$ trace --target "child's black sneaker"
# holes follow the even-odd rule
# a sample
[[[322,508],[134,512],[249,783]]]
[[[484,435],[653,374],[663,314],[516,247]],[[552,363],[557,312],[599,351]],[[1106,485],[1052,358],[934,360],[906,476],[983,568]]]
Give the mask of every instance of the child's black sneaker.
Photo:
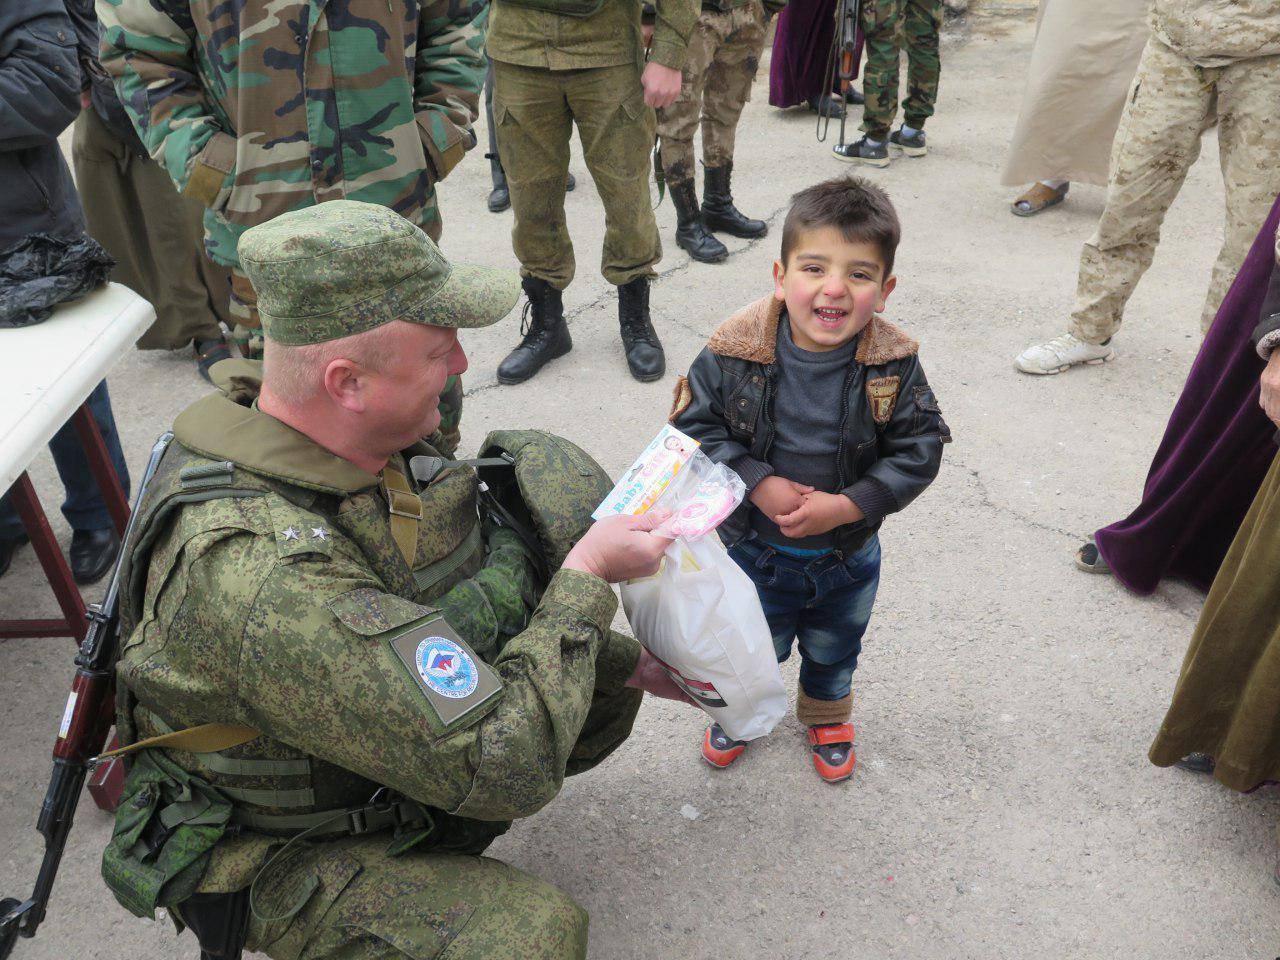
[[[837,159],[847,162],[865,164],[877,167],[887,167],[890,163],[887,144],[883,142],[875,143],[871,142],[864,136],[856,142],[837,146],[833,148],[833,153]]]
[[[719,768],[724,768],[730,765],[744,752],[748,742],[731,739],[718,723],[713,723],[706,730],[702,744],[702,757],[710,764]]]
[[[927,154],[926,136],[924,130],[919,130],[908,136],[900,129],[890,133],[889,143],[898,148],[909,157],[921,157]]]

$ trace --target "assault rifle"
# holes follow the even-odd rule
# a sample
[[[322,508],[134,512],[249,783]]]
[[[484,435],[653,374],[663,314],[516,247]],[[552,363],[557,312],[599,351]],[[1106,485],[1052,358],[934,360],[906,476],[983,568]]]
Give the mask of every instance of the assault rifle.
[[[138,507],[174,434],[166,432],[155,443],[137,493],[118,557],[102,603],[88,607],[89,626],[75,658],[77,669],[53,750],[53,772],[37,821],[37,831],[45,838],[45,850],[32,895],[24,901],[11,898],[0,899],[0,960],[9,959],[18,937],[32,938],[44,917],[86,776],[102,751],[114,720],[114,677],[119,648],[119,608],[120,578],[126,554],[138,516]]]
[[[858,73],[860,55],[859,42],[859,20],[861,0],[838,0],[835,11],[836,29],[832,48],[829,55],[823,92],[839,92],[841,99],[840,127],[838,148],[846,145],[846,124],[848,105],[844,97]],[[830,118],[819,114],[817,140],[824,143],[828,133]]]

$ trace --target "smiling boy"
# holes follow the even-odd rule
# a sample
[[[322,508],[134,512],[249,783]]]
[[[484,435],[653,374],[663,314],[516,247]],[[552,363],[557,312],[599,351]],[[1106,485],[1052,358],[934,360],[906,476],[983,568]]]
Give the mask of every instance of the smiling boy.
[[[723,322],[677,386],[671,423],[700,442],[707,456],[734,469],[747,485],[748,499],[719,529],[732,557],[756,584],[780,663],[798,646],[802,657],[796,715],[806,725],[813,764],[825,781],[847,780],[854,767],[851,681],[879,583],[880,549],[877,531],[886,515],[903,509],[929,485],[940,468],[942,444],[952,439],[917,358],[918,343],[879,315],[896,286],[893,265],[901,230],[889,196],[866,180],[848,176],[817,184],[795,195],[783,228],[781,259],[773,264],[774,292]],[[703,737],[702,754],[715,767],[728,767],[746,748],[713,723]]]

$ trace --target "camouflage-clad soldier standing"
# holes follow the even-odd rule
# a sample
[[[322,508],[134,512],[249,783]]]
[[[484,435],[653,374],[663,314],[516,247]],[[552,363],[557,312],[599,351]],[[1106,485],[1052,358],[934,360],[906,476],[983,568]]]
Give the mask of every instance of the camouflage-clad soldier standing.
[[[865,40],[866,57],[863,85],[865,101],[861,129],[866,133],[859,141],[834,151],[838,159],[881,167],[888,165],[890,145],[911,157],[924,156],[927,152],[924,124],[933,114],[937,98],[941,67],[939,35],[943,16],[943,0],[863,0],[861,7],[861,25]],[[900,52],[904,47],[907,55],[907,97],[902,101],[903,123],[898,131],[889,132],[898,108],[900,70]]]
[[[485,0],[289,0],[283,3],[260,0],[99,0],[98,11],[104,29],[102,58],[150,154],[164,166],[181,193],[204,204],[205,247],[214,261],[233,269],[230,307],[242,340],[260,340],[254,290],[239,267],[235,242],[244,231],[282,213],[340,197],[387,205],[438,240],[442,229],[434,189],[476,142],[473,131],[484,68],[482,49],[487,8]]]
[[[664,176],[677,212],[677,244],[700,262],[718,262],[728,257],[728,250],[710,231],[722,231],[738,237],[753,238],[764,236],[768,226],[762,221],[745,217],[734,205],[731,184],[736,128],[758,68],[770,18],[786,5],[784,0],[763,4],[758,0],[706,0],[689,44],[678,100],[659,112],[658,132]],[[693,134],[701,121],[704,171],[704,197],[700,209],[696,198]]]
[[[1153,259],[1163,219],[1200,152],[1203,132],[1216,123],[1226,205],[1225,232],[1200,317],[1201,333],[1208,330],[1280,188],[1280,129],[1276,111],[1280,100],[1280,4],[1272,0],[1153,0],[1150,14],[1152,33],[1144,49],[1112,146],[1106,202],[1094,234],[1082,247],[1075,304],[1066,333],[1025,350],[1014,361],[1020,372],[1054,375],[1076,364],[1101,364],[1114,356],[1110,338],[1119,330],[1127,301]]]
[[[656,22],[646,64],[641,22],[642,0],[493,0],[487,46],[495,71],[493,102],[498,147],[514,211],[513,246],[521,265],[531,315],[520,345],[499,365],[498,378],[501,383],[520,383],[572,348],[560,294],[574,277],[575,261],[564,212],[571,132],[576,124],[588,166],[605,208],[606,227],[601,266],[605,279],[619,288],[619,326],[631,375],[644,382],[658,379],[665,370],[665,356],[649,315],[649,282],[662,251],[648,186],[655,127],[653,108],[669,105],[679,92],[681,68],[697,15],[697,0],[658,0]]]
[[[432,430],[440,383],[467,365],[453,328],[490,325],[510,310],[517,296],[515,277],[446,262],[423,232],[382,206],[338,201],[281,216],[244,234],[239,252],[259,295],[267,342],[265,363],[226,360],[212,371],[222,390],[184,411],[139,510],[122,597],[122,655],[118,666],[117,725],[123,743],[136,745],[102,873],[122,905],[142,917],[163,905],[201,937],[240,934],[247,948],[280,960],[405,958],[471,960],[585,958],[587,915],[548,883],[478,855],[517,818],[531,815],[555,797],[565,776],[591,768],[627,737],[645,689],[672,694],[636,641],[608,630],[617,602],[607,582],[654,571],[666,542],[638,517],[592,525],[544,586],[519,536],[477,514],[477,471],[457,464],[417,483],[416,457],[440,463],[420,437]],[[563,498],[575,480],[547,454]]]

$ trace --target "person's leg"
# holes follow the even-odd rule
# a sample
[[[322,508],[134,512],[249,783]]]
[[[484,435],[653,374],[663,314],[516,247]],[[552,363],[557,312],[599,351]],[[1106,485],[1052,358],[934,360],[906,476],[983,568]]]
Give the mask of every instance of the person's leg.
[[[861,21],[866,45],[867,57],[864,69],[863,90],[865,101],[861,128],[871,140],[885,142],[897,110],[899,83],[899,43],[897,34],[905,0],[865,0],[861,12]]]
[[[1280,193],[1280,126],[1276,121],[1276,107],[1280,102],[1280,56],[1241,61],[1222,69],[1217,81],[1220,158],[1226,194],[1226,218],[1224,242],[1213,268],[1212,277],[1202,315],[1202,332],[1208,330],[1253,241],[1260,224],[1266,220],[1276,196]]]
[[[619,320],[620,334],[629,371],[634,378],[646,383],[660,378],[665,370],[665,355],[649,314],[649,283],[662,252],[649,190],[650,156],[655,140],[656,124],[655,112],[644,104],[638,63],[575,71],[565,89],[583,147],[584,157],[604,206],[606,224],[601,266],[605,279],[619,288]]]
[[[513,246],[524,276],[546,281],[558,291],[568,286],[574,276],[574,255],[564,212],[564,198],[570,151],[571,117],[563,86],[565,73],[494,62],[494,109],[500,159],[507,178],[514,213]]]
[[[813,576],[817,584],[817,594],[800,614],[797,630],[798,645],[802,658],[797,716],[806,726],[845,723],[851,717],[851,680],[861,649],[861,645],[873,608],[879,582],[881,551],[878,537],[874,537],[859,552],[841,561],[826,560]]]
[[[729,28],[708,69],[701,117],[702,137],[706,184],[702,208],[703,219],[709,229],[727,232],[734,236],[752,238],[763,236],[768,231],[764,221],[747,218],[734,206],[731,183],[737,125],[751,89],[765,40],[767,25],[762,7],[753,2],[725,13]]]
[[[62,513],[74,531],[113,530],[113,523],[74,426],[69,421],[51,439],[49,447],[66,492]],[[130,480],[112,410],[106,380],[95,388],[86,401],[102,435],[103,440],[127,499],[130,491]]]
[[[547,882],[491,858],[411,851],[394,858],[387,856],[388,834],[305,847],[266,871],[255,886],[255,913],[250,916],[246,948],[278,960],[432,960],[446,956],[451,960],[579,960],[586,957],[588,916],[576,902]],[[274,922],[264,922],[282,914],[288,915]]]
[[[228,307],[231,316],[235,323],[230,339],[237,344],[243,356],[252,359],[261,359],[263,355],[263,337],[261,320],[257,305],[257,295],[247,275],[237,268],[231,268],[230,276]]]
[[[904,0],[902,35],[907,55],[907,95],[902,105],[904,124],[916,130],[922,129],[926,120],[933,115],[937,97],[940,74],[939,32],[941,27],[943,12],[943,0]]]
[[[1146,46],[1114,140],[1106,202],[1094,235],[1084,244],[1080,262],[1076,303],[1070,319],[1070,334],[1088,344],[1102,344],[1120,328],[1124,306],[1152,260],[1165,214],[1199,153],[1201,136],[1212,107],[1212,93],[1205,81],[1204,71],[1153,36]]]
[[[720,262],[728,256],[727,248],[709,232],[703,222],[695,184],[696,161],[693,139],[702,105],[708,69],[723,39],[723,27],[727,25],[730,14],[716,11],[703,11],[690,38],[682,74],[681,90],[676,102],[657,113],[657,130],[660,146],[660,158],[667,187],[677,214],[676,243],[696,260],[703,262]]]
[[[496,128],[493,111],[494,66],[492,60],[488,59],[484,88],[484,104],[488,137],[489,150],[484,156],[489,160],[492,188],[487,200],[488,209],[496,214],[510,208],[510,194],[505,175],[498,152]]]

